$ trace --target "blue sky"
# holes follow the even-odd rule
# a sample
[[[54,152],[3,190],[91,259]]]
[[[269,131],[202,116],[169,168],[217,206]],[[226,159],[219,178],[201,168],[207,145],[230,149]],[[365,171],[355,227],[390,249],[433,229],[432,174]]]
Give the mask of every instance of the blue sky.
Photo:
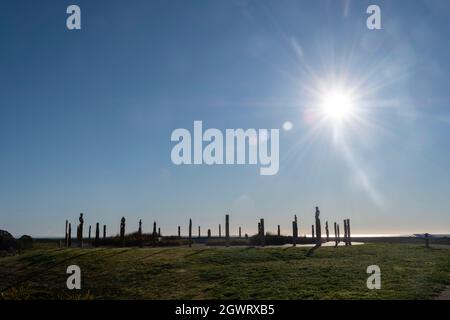
[[[18,1],[3,1],[0,16],[0,227],[16,235],[54,236],[63,234],[65,218],[75,223],[80,212],[84,212],[87,224],[107,224],[112,232],[118,232],[121,217],[126,216],[130,231],[143,219],[144,230],[150,230],[155,219],[164,233],[175,233],[179,224],[186,233],[188,219],[215,233],[225,214],[230,213],[233,233],[241,225],[244,232],[255,233],[258,218],[265,218],[268,231],[275,231],[278,223],[284,233],[290,233],[292,215],[298,214],[301,234],[309,233],[315,206],[320,206],[323,220],[337,221],[350,217],[354,233],[394,234],[419,232],[450,233],[450,83],[449,0],[383,1],[276,1],[272,0],[244,1],[100,1]],[[171,161],[171,132],[178,127],[192,129],[194,120],[202,120],[205,128],[281,128],[285,121],[293,122],[293,130],[280,132],[280,170],[276,176],[260,176],[256,166],[174,166]],[[316,103],[310,89],[331,82],[356,87],[361,121],[347,124],[339,143],[333,139],[333,124],[317,126],[309,121],[308,113]],[[66,30],[66,7],[78,3],[82,12],[82,31]],[[366,9],[369,4],[379,4],[382,14],[382,30],[368,30]]]

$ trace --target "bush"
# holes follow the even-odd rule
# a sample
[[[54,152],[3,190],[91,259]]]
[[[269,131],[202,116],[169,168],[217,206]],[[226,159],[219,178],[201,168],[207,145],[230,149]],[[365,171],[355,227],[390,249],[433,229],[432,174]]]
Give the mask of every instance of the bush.
[[[18,247],[18,243],[10,233],[4,230],[0,230],[0,251],[6,251],[10,253],[14,253],[17,249]]]
[[[24,250],[31,249],[33,246],[33,240],[31,236],[27,235],[23,235],[23,236],[19,238],[18,242],[18,246],[20,250]]]

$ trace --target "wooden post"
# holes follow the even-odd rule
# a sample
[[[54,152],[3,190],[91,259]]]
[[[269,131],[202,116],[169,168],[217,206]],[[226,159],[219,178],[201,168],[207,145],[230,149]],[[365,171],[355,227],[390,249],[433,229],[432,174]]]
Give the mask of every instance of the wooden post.
[[[161,230],[159,226],[158,229],[158,237],[161,237]]]
[[[83,246],[83,228],[84,222],[83,213],[80,213],[79,220],[79,224],[77,228],[78,233],[77,234],[78,245],[81,249]]]
[[[71,247],[72,238],[71,231],[71,223],[69,223],[68,240],[68,247]]]
[[[152,233],[155,238],[157,235],[157,231],[156,220],[153,225],[153,233]]]
[[[320,246],[322,245],[321,232],[321,227],[320,212],[319,207],[316,207],[315,217],[316,231],[315,229],[316,235],[316,246]]]
[[[139,247],[141,247],[142,249],[143,245],[142,229],[142,221],[140,218],[139,223],[138,235]]]
[[[91,240],[91,225],[89,225],[88,239],[90,243]]]
[[[348,242],[350,246],[352,245],[351,240],[350,224],[350,219],[347,219],[347,228],[348,238]]]
[[[105,225],[103,225],[103,239],[106,239],[106,232],[107,226]]]
[[[241,227],[239,225],[239,238],[241,238]]]
[[[338,239],[338,244],[339,244],[341,240],[340,235],[340,227],[338,223],[337,225]]]
[[[219,224],[219,238],[221,238],[221,224]]]
[[[292,221],[292,226],[293,234],[292,239],[293,245],[295,248],[297,240],[296,234],[297,232],[296,222],[294,221]]]
[[[67,249],[68,245],[68,220],[66,220],[65,227],[65,242],[64,244]]]
[[[280,225],[278,225],[277,230],[277,236],[280,237],[281,235],[280,229]]]
[[[230,215],[226,214],[225,219],[226,220],[225,223],[225,230],[226,242],[226,246],[229,246],[230,242],[229,225],[229,216]]]
[[[192,219],[190,219],[189,222],[189,247],[193,246],[192,245]]]
[[[348,245],[348,235],[347,220],[345,219],[343,220],[344,226],[344,242],[347,247]]]
[[[122,247],[125,246],[125,234],[126,220],[123,216],[121,220],[120,231],[120,240]]]
[[[312,225],[312,239],[315,239],[314,225]]]
[[[198,238],[201,238],[201,228],[202,227],[198,226]]]
[[[339,240],[338,242],[338,237],[337,224],[338,223],[334,222],[334,226],[335,240],[335,246],[338,246]]]
[[[94,246],[97,247],[99,246],[99,238],[100,236],[99,223],[96,223],[96,233],[95,237]]]
[[[262,219],[260,220],[261,232],[261,246],[264,247],[265,245],[265,234],[264,219]]]
[[[212,238],[211,237],[211,229],[208,229],[208,234],[207,232],[208,236],[208,239]]]
[[[181,228],[182,227],[178,226],[178,236],[180,239],[181,235]]]
[[[329,242],[329,230],[328,221],[326,221],[325,229],[326,231],[326,242]]]

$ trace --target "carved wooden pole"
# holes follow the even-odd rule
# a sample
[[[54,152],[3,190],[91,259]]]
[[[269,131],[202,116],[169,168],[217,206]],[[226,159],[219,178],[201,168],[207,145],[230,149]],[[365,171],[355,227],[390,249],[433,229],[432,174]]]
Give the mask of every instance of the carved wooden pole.
[[[261,234],[261,246],[264,247],[265,245],[265,234],[264,219],[262,219],[260,220]]]
[[[314,225],[312,225],[312,239],[315,239]]]
[[[83,246],[83,228],[84,222],[83,213],[80,213],[79,220],[79,225],[77,229],[78,231],[78,244],[81,249]]]
[[[226,220],[225,223],[225,230],[226,242],[226,246],[229,246],[230,242],[229,224],[229,216],[230,215],[226,214],[225,219]]]
[[[69,223],[68,240],[68,247],[71,247],[72,238],[71,231],[71,223]]]
[[[68,245],[68,220],[66,220],[65,227],[65,240],[64,244],[67,249]]]
[[[182,227],[178,226],[178,236],[180,239],[181,235],[181,228]]]
[[[107,233],[106,235],[107,226],[105,225],[103,225],[103,239],[107,239],[106,238]]]
[[[319,207],[316,207],[315,219],[316,227],[316,244],[317,246],[321,246],[322,245],[321,232],[321,227],[320,212]]]
[[[152,233],[155,238],[157,235],[157,231],[156,220],[153,225],[153,233]]]
[[[158,229],[158,237],[161,237],[161,230],[159,226]]]
[[[91,240],[91,225],[89,225],[88,239],[90,243]]]
[[[201,228],[202,227],[198,226],[198,238],[202,237],[201,236]]]
[[[143,245],[142,229],[142,221],[140,218],[139,223],[138,235],[139,241],[139,247],[141,247],[142,249]]]
[[[241,238],[241,227],[239,225],[239,238]]]
[[[123,216],[121,220],[120,231],[120,241],[122,246],[126,245],[125,244],[125,234],[126,220]]]
[[[328,221],[326,221],[325,230],[326,228],[326,242],[329,242],[329,230]]]
[[[193,246],[192,245],[192,219],[190,219],[189,222],[189,247]]]
[[[221,238],[221,224],[219,224],[219,238]]]
[[[347,225],[348,241],[349,245],[352,245],[351,240],[350,224],[350,219],[347,219]]]
[[[100,236],[99,223],[96,223],[96,233],[95,237],[94,246],[97,247],[99,246],[99,238]]]
[[[208,229],[208,239],[212,238],[211,237],[211,229]]]
[[[279,238],[281,234],[280,231],[280,225],[278,225],[277,228],[277,235]]]

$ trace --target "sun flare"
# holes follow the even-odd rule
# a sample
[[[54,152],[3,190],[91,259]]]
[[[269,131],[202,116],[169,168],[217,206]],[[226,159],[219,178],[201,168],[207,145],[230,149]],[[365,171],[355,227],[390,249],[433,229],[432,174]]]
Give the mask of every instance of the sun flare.
[[[345,92],[340,90],[334,90],[323,95],[322,100],[320,104],[321,111],[324,117],[332,121],[332,122],[339,123],[343,121],[348,120],[352,115],[354,111],[354,99],[351,94]]]

